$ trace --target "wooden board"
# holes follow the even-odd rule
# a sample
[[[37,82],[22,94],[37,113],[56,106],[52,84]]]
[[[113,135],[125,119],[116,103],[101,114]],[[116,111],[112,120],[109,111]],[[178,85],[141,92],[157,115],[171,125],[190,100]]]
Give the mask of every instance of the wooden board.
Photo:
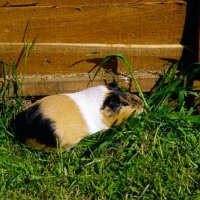
[[[149,91],[155,84],[159,77],[164,65],[168,66],[180,59],[182,52],[188,60],[189,57],[182,45],[186,45],[189,48],[194,49],[195,45],[194,35],[195,35],[194,27],[195,21],[192,8],[196,5],[190,1],[180,0],[125,0],[121,1],[117,0],[90,0],[86,1],[80,0],[75,1],[69,0],[45,0],[41,1],[25,0],[0,0],[0,60],[6,62],[7,72],[11,74],[11,60],[18,61],[24,45],[28,41],[33,41],[39,34],[37,42],[30,54],[26,68],[26,75],[33,79],[25,79],[23,95],[46,95],[63,92],[73,92],[87,87],[89,74],[95,72],[99,64],[106,55],[105,53],[116,51],[121,53],[126,56],[132,67],[133,73],[137,72],[143,74],[138,79],[143,91]],[[114,58],[111,62],[107,63],[101,73],[111,69],[113,73],[119,72],[127,74],[126,67]],[[23,60],[18,63],[17,69],[18,74],[22,74],[24,69]],[[86,54],[95,51],[102,52],[87,58]],[[49,76],[53,78],[47,80],[34,77]],[[102,79],[95,80],[94,84],[103,84]],[[0,77],[2,77],[2,66],[0,66]],[[132,84],[132,90],[136,92],[136,88]],[[63,75],[66,79],[59,78],[58,76]]]
[[[24,96],[43,96],[55,94],[60,93],[69,93],[82,90],[88,87],[94,86],[102,84],[111,83],[113,80],[113,76],[105,75],[97,76],[92,82],[93,75],[88,76],[88,74],[82,75],[55,75],[33,76],[25,76],[22,94],[20,89],[17,93]],[[159,79],[161,74],[155,73],[140,72],[136,71],[134,74],[141,88],[145,92],[147,92],[156,85],[157,80]],[[128,76],[120,75],[118,77],[119,84],[131,89],[132,92],[138,92],[135,83]],[[3,80],[4,79],[0,78],[0,87],[2,87]],[[12,88],[9,93],[12,94]],[[22,83],[22,79],[20,79],[20,83]]]
[[[97,44],[56,44],[58,43],[50,44],[45,44],[37,43],[33,48],[29,56],[26,68],[26,74],[29,75],[61,74],[70,74],[77,73],[75,74],[88,73],[94,73],[102,60],[107,54],[107,52],[119,52],[123,54],[127,58],[131,65],[133,71],[137,70],[144,71],[162,71],[164,65],[171,64],[178,61],[184,48],[180,44],[172,45],[125,45],[119,44],[115,45]],[[22,44],[13,44],[12,45],[4,43],[6,44],[0,44],[0,56],[3,60],[7,62],[7,68],[11,73],[11,59],[13,59],[16,64],[24,45]],[[112,70],[113,73],[118,72],[126,73],[127,71],[125,65],[121,65],[123,64],[115,59],[108,63],[103,67],[103,71]],[[24,65],[23,58],[17,69],[18,74],[23,74]],[[102,53],[87,57],[86,54],[93,51]],[[2,70],[2,66],[0,66],[0,75],[2,78]]]
[[[12,2],[6,6],[6,1],[1,1],[0,14],[1,27],[0,32],[0,42],[7,43],[18,43],[23,41],[32,40],[39,34],[38,43],[80,43],[103,44],[177,44],[181,43],[182,36],[186,14],[186,9],[187,5],[185,1],[181,0],[177,1],[165,1],[161,0],[137,1],[102,1],[105,3],[100,3],[100,1],[77,1],[75,4],[74,1],[54,1],[44,1],[44,3],[39,3],[32,6],[26,6],[36,1],[8,1]],[[30,20],[29,28],[26,26]],[[185,41],[187,44],[189,41]]]
[[[157,3],[155,4],[162,3],[163,3],[163,1],[155,0],[139,0],[141,1],[135,0],[131,0],[133,1],[127,0],[120,1],[118,0],[86,0],[88,1],[82,0],[75,0],[77,1],[71,0],[44,0],[40,1],[26,0],[13,0],[8,2],[7,0],[0,0],[0,7],[22,7],[41,6],[54,6],[71,5],[80,5],[78,6],[87,5],[97,5],[101,4],[101,5],[120,4],[124,3],[131,4],[135,4],[137,5],[143,3],[141,4]],[[177,3],[181,1],[173,0],[165,0],[164,3],[177,2]]]

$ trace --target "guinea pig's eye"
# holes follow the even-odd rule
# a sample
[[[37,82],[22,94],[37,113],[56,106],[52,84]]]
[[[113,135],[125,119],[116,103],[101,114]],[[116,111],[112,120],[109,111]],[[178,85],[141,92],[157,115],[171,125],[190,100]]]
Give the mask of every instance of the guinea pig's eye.
[[[129,104],[126,102],[122,102],[123,107],[124,106],[128,106]]]

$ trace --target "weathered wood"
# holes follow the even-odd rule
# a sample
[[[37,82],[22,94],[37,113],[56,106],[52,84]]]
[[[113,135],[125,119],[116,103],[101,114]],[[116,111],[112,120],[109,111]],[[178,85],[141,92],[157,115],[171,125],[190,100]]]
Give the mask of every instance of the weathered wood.
[[[194,48],[194,41],[188,36],[190,31],[185,31],[185,27],[189,30],[194,30],[194,24],[188,21],[195,22],[195,18],[190,20],[188,12],[189,1],[181,0],[125,0],[121,1],[117,0],[78,0],[74,1],[70,0],[45,0],[41,1],[29,0],[0,0],[0,61],[6,61],[7,65],[7,72],[11,70],[11,60],[18,61],[21,52],[24,46],[23,42],[32,41],[39,34],[38,40],[29,57],[26,69],[26,74],[28,78],[25,79],[23,95],[34,96],[40,96],[66,92],[74,92],[86,88],[89,81],[89,73],[94,73],[98,65],[106,55],[105,53],[116,51],[121,53],[126,56],[131,65],[134,72],[138,72],[137,77],[140,85],[145,92],[149,91],[155,84],[159,77],[163,65],[176,62],[180,57],[183,51],[183,47],[179,44],[185,45],[189,48]],[[107,64],[101,72],[111,69],[113,73],[118,72],[127,74],[126,67],[114,59]],[[23,61],[21,60],[17,68],[18,75],[23,73]],[[88,57],[84,56],[88,53],[93,51],[98,51],[102,53]],[[93,84],[95,85],[104,83],[103,79],[98,77]],[[0,79],[2,76],[2,67],[0,64]],[[136,91],[134,83],[131,90]],[[194,83],[200,85],[198,81]]]
[[[90,2],[82,1],[62,1],[53,1],[41,3],[40,2],[34,6],[28,6],[24,4],[33,4],[38,2],[28,0],[30,1],[8,1],[11,4],[4,5],[7,1],[1,1],[1,5],[5,7],[0,7],[0,20],[1,24],[0,35],[0,42],[14,43],[29,39],[33,39],[39,34],[38,43],[76,43],[129,44],[179,44],[181,41],[184,25],[186,13],[186,2],[182,0],[178,1],[165,1],[161,0],[137,1],[116,1],[98,1]],[[18,4],[18,7],[12,6],[8,6]],[[27,27],[28,22],[30,19],[30,25]],[[187,40],[185,43],[189,43]]]
[[[80,5],[78,6],[85,5],[101,5],[118,4],[122,4],[122,1],[116,0],[86,0],[88,1],[80,0],[75,0],[77,1],[71,0],[44,0],[40,1],[26,0],[13,0],[8,2],[7,0],[0,0],[0,7],[20,7],[43,6],[53,6],[72,5]],[[163,0],[139,0],[141,1],[135,0],[131,0],[133,1],[127,0],[123,0],[123,3],[134,4],[148,3],[146,4],[153,3],[159,4],[163,3]],[[174,2],[180,3],[182,1],[174,0],[166,0],[165,3],[169,3]]]
[[[77,73],[75,74],[86,73],[94,73],[102,60],[107,54],[107,52],[119,52],[126,56],[132,67],[133,71],[137,70],[146,71],[162,71],[163,65],[170,64],[177,61],[180,57],[183,50],[182,46],[178,44],[174,45],[126,45],[118,44],[114,45],[98,44],[55,44],[57,43],[51,44],[37,43],[33,48],[29,56],[27,65],[26,70],[26,74],[29,75],[62,74],[70,74]],[[5,61],[8,63],[7,69],[8,69],[12,58],[16,63],[20,56],[20,52],[21,52],[25,44],[12,44],[12,46],[6,43],[4,44],[0,44],[0,60]],[[108,62],[104,67],[103,70],[111,70],[114,74],[116,71],[124,73],[128,72],[126,68],[120,61],[113,60],[112,62]],[[17,69],[18,74],[23,74],[24,65],[23,58]],[[93,51],[96,52],[101,52],[100,54],[96,54],[86,58],[86,54]],[[0,77],[2,77],[2,67],[0,64]],[[11,65],[10,67],[10,73],[11,71]]]
[[[23,89],[21,94],[21,90],[18,90],[18,94],[25,96],[43,96],[55,94],[60,93],[69,93],[79,91],[92,86],[109,83],[113,81],[113,76],[104,75],[96,77],[93,82],[91,82],[93,75],[89,76],[87,74],[83,75],[76,75],[72,76],[66,75],[56,75],[34,76],[25,76]],[[144,92],[149,92],[155,85],[160,76],[161,75],[156,73],[138,72],[134,72],[134,74],[140,86]],[[130,87],[133,92],[138,92],[138,91],[135,84],[134,83],[131,79],[126,76],[120,75],[119,77],[118,75],[119,84],[124,86],[130,89]],[[3,80],[1,77],[0,82],[0,87],[2,87]],[[12,88],[9,93],[12,94]],[[22,82],[22,80],[19,81]]]

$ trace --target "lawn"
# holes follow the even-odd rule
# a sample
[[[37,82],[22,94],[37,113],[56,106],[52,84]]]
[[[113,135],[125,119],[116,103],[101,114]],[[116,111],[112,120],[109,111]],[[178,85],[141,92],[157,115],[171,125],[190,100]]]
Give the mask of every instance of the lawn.
[[[164,70],[164,75],[154,92],[150,94],[144,94],[139,89],[139,94],[145,102],[146,108],[144,113],[136,117],[131,116],[126,122],[119,127],[114,127],[109,130],[95,134],[82,140],[80,144],[71,150],[63,152],[59,148],[57,152],[47,152],[31,149],[17,142],[9,129],[9,120],[20,110],[23,99],[13,94],[12,98],[7,98],[5,93],[9,87],[4,86],[1,91],[0,112],[0,199],[79,199],[176,199],[200,199],[200,119],[196,109],[196,105],[188,106],[186,101],[194,97],[198,99],[199,95],[186,85],[197,72],[200,67],[199,63],[191,65],[187,70],[177,73],[178,62],[168,70]]]

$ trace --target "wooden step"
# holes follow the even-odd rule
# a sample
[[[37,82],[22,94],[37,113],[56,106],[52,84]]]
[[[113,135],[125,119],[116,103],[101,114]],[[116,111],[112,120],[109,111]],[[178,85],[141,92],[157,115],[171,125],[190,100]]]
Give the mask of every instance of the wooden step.
[[[89,87],[112,82],[113,80],[113,75],[108,75],[106,74],[96,77],[92,83],[91,81],[93,77],[92,73],[90,75],[86,74],[73,75],[65,74],[67,75],[59,74],[55,75],[43,75],[24,76],[24,84],[22,88],[22,94],[20,89],[18,90],[18,94],[24,96],[43,96],[61,93],[69,93],[79,91],[85,89]],[[155,72],[135,71],[134,74],[141,88],[145,92],[149,92],[155,85],[157,81],[161,75],[159,72]],[[132,92],[136,92],[138,91],[133,81],[126,75],[118,75],[119,85],[122,85],[128,88],[131,87]],[[0,86],[2,88],[3,80],[1,77],[0,82]],[[20,83],[22,82],[22,78],[20,76]],[[12,94],[12,90],[10,90],[10,95]]]
[[[63,44],[55,43],[48,44],[42,43],[37,43],[33,48],[28,58],[26,69],[26,75],[38,75],[55,74],[88,73],[94,73],[102,60],[104,58],[108,55],[109,52],[119,52],[125,56],[129,62],[131,66],[133,71],[162,71],[164,65],[167,65],[175,63],[179,60],[183,51],[184,47],[179,44],[163,45],[136,45],[132,44],[128,45],[122,44],[81,44],[61,43]],[[7,43],[0,43],[0,56],[1,60],[6,62],[8,70],[6,71],[12,72],[11,63],[11,59],[18,63],[17,70],[18,74],[23,74],[24,66],[24,58],[19,59],[24,47],[24,43],[15,43],[11,44]],[[103,71],[107,70],[111,70],[114,72],[127,72],[126,66],[121,64],[121,62],[114,59],[106,64],[103,68]],[[96,54],[89,57],[85,56],[90,52],[100,52],[100,54]],[[0,77],[2,77],[2,66],[0,66]]]

